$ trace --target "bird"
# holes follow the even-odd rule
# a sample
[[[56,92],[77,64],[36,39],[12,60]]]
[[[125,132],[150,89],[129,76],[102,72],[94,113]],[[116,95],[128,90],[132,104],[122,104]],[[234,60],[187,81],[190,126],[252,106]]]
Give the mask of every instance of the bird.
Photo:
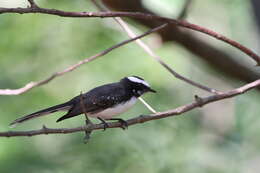
[[[87,114],[88,117],[95,118],[99,119],[104,125],[104,130],[108,127],[107,120],[116,120],[120,122],[122,126],[127,128],[128,125],[126,121],[120,118],[112,118],[125,112],[133,106],[136,102],[139,97],[148,92],[156,93],[156,91],[150,87],[150,85],[143,78],[136,76],[123,77],[119,82],[111,83],[99,86],[83,94],[81,94],[64,103],[60,104],[44,109],[38,111],[25,116],[19,118],[10,123],[10,126],[13,127],[21,123],[32,119],[51,114],[58,111],[67,111],[67,113],[55,121],[58,122],[77,116],[81,114]]]

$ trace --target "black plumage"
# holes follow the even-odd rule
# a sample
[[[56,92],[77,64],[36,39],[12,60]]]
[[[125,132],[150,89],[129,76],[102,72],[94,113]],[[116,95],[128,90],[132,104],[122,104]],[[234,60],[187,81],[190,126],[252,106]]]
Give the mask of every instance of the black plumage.
[[[104,85],[97,87],[81,95],[75,97],[69,101],[62,104],[56,105],[46,109],[41,110],[36,112],[17,119],[9,125],[12,125],[26,121],[34,118],[53,113],[59,111],[68,111],[66,114],[58,119],[57,122],[85,113],[84,111],[90,115],[96,114],[105,110],[109,108],[112,108],[118,105],[122,105],[133,98],[137,98],[143,94],[147,92],[156,92],[151,89],[147,83],[140,77],[135,76],[130,78],[126,77],[122,79],[118,82]],[[131,79],[136,79],[133,81],[129,80]],[[137,81],[140,80],[140,82]],[[100,117],[95,117],[98,118]]]
[[[62,120],[76,116],[85,112],[83,112],[82,104],[80,104],[81,100],[83,99],[84,106],[86,112],[91,114],[96,113],[97,113],[104,110],[105,109],[113,107],[118,104],[121,104],[129,100],[132,96],[131,92],[128,92],[127,88],[126,88],[120,83],[114,83],[110,84],[104,85],[93,89],[86,93],[80,96],[80,95],[74,98],[70,101],[69,101],[72,106],[72,107],[68,112],[68,113],[63,116],[56,121],[58,122]]]

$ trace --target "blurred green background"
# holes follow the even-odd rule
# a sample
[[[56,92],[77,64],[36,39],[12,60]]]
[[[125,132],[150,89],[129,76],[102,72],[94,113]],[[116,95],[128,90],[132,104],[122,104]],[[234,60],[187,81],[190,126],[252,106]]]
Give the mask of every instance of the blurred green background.
[[[0,173],[26,173],[30,172],[47,173],[55,172],[59,173],[84,172],[103,173],[140,172],[163,173],[174,172],[197,173],[233,173],[258,172],[260,159],[260,143],[259,134],[260,126],[259,91],[254,90],[235,98],[221,101],[173,118],[163,119],[129,127],[126,131],[118,129],[109,129],[105,131],[95,131],[92,135],[91,141],[87,144],[83,143],[84,132],[64,135],[44,135],[29,137],[0,138]],[[0,88],[18,88],[31,81],[38,81],[79,61],[105,49],[128,38],[112,19],[90,18],[63,18],[55,16],[36,14],[19,15],[15,14],[1,14],[0,19]],[[145,95],[144,99],[158,111],[168,110],[192,101],[195,94],[206,97],[208,94],[173,77],[134,43],[132,43],[113,51],[107,55],[81,67],[76,70],[45,85],[18,96],[0,96],[0,131],[9,131],[8,123],[21,116],[52,105],[66,101],[80,93],[106,83],[117,81],[125,76],[136,75],[144,77],[159,93]],[[257,30],[253,20],[249,1],[241,0],[195,0],[190,9],[187,20],[214,30],[232,38],[257,51],[258,45]],[[144,39],[170,66],[183,75],[204,84],[224,91],[242,85],[242,83],[228,79],[207,67],[205,63],[195,59],[193,55],[178,45],[173,43],[161,44],[160,39],[155,33]],[[64,113],[55,114],[30,121],[18,126],[14,130],[26,130],[42,128],[43,123],[48,127],[76,127],[84,124],[84,116],[76,117],[60,123],[54,121]],[[162,15],[174,17],[178,15],[183,4],[183,0],[145,0],[144,4],[150,9]],[[96,11],[95,7],[88,1],[80,0],[75,1],[65,0],[54,1],[48,0],[43,0],[38,2],[40,6],[72,11]],[[234,55],[242,53],[229,46],[204,35],[197,35],[210,43]],[[150,113],[139,101],[134,108],[122,115],[123,119]],[[0,0],[0,7],[25,7],[27,4],[25,0]],[[136,33],[141,33],[148,29],[134,23]],[[251,63],[253,69],[252,61],[244,55],[243,63]]]

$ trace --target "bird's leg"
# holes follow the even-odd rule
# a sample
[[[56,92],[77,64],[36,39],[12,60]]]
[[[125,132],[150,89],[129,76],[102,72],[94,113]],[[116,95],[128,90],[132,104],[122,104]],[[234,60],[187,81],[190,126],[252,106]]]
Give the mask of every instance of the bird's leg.
[[[124,130],[128,128],[128,124],[127,121],[124,120],[120,118],[112,118],[108,120],[116,120],[121,123],[121,128]]]
[[[106,128],[108,128],[109,127],[106,121],[103,119],[99,117],[97,117],[102,123],[104,126],[104,128],[103,128],[105,132]]]
[[[86,130],[85,132],[84,143],[87,143],[89,141],[90,137],[90,136],[92,132],[91,130]],[[93,125],[93,123],[88,119],[86,119],[85,122],[86,126]]]
[[[86,130],[85,132],[84,143],[87,143],[89,141],[90,137],[90,136],[92,132],[91,130]],[[85,115],[86,119],[85,122],[86,126],[93,125],[93,124],[88,118],[86,114]]]
[[[87,113],[84,103],[84,95],[83,97],[82,93],[80,93],[80,103],[82,111],[85,115],[86,120],[85,121],[86,126],[94,124],[89,120],[89,119],[87,115]],[[90,130],[86,130],[85,132],[84,143],[87,143],[89,141],[90,137],[92,131]]]

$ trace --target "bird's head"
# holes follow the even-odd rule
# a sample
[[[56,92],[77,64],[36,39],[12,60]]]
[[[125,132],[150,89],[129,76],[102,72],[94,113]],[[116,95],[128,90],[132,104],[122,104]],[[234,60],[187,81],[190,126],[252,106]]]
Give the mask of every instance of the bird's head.
[[[156,93],[156,91],[152,89],[148,83],[149,82],[146,82],[143,78],[136,76],[129,76],[131,77],[126,77],[120,80],[121,84],[122,82],[124,86],[125,86],[131,91],[133,95],[138,97],[142,95],[147,92],[151,92]]]

